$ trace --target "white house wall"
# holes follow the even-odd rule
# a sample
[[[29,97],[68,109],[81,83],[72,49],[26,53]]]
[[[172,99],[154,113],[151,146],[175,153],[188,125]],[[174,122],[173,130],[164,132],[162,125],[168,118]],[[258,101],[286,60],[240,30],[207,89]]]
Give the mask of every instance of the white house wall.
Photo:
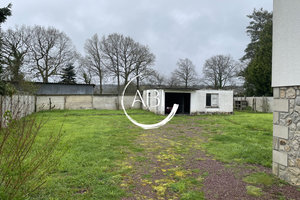
[[[217,112],[222,113],[229,113],[233,112],[233,91],[217,90],[197,90],[191,93],[191,103],[190,108],[191,114],[198,113],[213,113]],[[207,93],[214,94],[218,94],[219,96],[219,106],[216,108],[207,108],[206,105],[206,95]]]
[[[300,74],[300,58],[299,54],[300,50],[300,23],[299,25],[300,17],[299,11],[300,5],[300,0],[274,0],[273,29],[273,43],[272,82],[272,87],[291,86],[295,86],[300,84],[299,76]]]
[[[147,107],[142,106],[144,110],[148,110],[157,114],[164,115],[165,113],[165,109],[164,111],[165,105],[165,94],[164,90],[160,89],[156,90],[145,90],[143,93],[143,97],[144,101],[147,106]],[[149,95],[150,93],[150,97],[149,99]]]
[[[229,113],[233,112],[233,91],[221,90],[202,90],[188,91],[168,90],[158,89],[160,90],[145,90],[143,93],[143,98],[146,105],[148,101],[149,103],[149,92],[150,94],[150,108],[144,107],[143,105],[143,110],[148,110],[157,114],[164,115],[165,113],[165,93],[189,93],[191,94],[190,103],[190,113],[192,114],[203,113]],[[206,94],[208,93],[215,94],[219,95],[218,99],[219,105],[217,108],[207,108],[206,105]],[[159,95],[160,102],[159,106],[155,107],[152,107],[157,104],[157,100],[152,97],[156,96],[157,92],[155,91],[158,91]]]

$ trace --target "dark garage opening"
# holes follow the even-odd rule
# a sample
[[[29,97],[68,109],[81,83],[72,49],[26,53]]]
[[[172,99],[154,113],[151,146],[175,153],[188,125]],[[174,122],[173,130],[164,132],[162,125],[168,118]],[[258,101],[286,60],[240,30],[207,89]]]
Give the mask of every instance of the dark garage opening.
[[[174,104],[179,104],[179,107],[176,113],[177,114],[190,114],[190,93],[167,93],[166,91],[165,96],[165,114],[169,114],[170,113],[172,108]]]

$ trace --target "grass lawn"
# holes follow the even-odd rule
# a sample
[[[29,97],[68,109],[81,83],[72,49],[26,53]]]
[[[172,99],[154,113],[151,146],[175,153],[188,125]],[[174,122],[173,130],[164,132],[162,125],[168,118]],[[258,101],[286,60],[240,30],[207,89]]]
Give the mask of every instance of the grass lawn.
[[[122,164],[129,152],[136,152],[143,151],[134,141],[141,130],[131,124],[121,111],[104,111],[88,110],[84,111],[59,111],[43,112],[37,113],[38,117],[48,120],[40,134],[40,138],[53,132],[58,132],[63,124],[62,131],[63,135],[59,150],[63,150],[68,149],[61,161],[59,168],[49,176],[47,183],[40,189],[38,193],[32,196],[31,199],[55,199],[59,200],[66,199],[119,199],[126,194],[119,186],[122,178],[122,174],[129,170]],[[132,113],[139,118],[144,118],[145,122],[158,119],[160,117],[147,113],[146,117],[140,114],[146,114],[142,111],[134,110],[128,113]]]
[[[135,162],[144,163],[150,159],[146,156],[149,149],[138,142],[140,137],[155,132],[146,131],[136,127],[128,121],[121,111],[100,111],[96,110],[74,111],[54,111],[37,113],[38,117],[49,119],[39,135],[40,139],[52,132],[58,132],[63,123],[63,136],[58,151],[68,148],[59,166],[48,178],[47,183],[36,193],[29,198],[32,199],[107,199],[120,199],[127,196],[131,188],[122,187],[123,180],[135,172],[135,166],[127,162],[132,158]],[[191,145],[193,140],[185,138],[185,134],[176,136],[176,139],[160,139],[175,143],[168,151],[179,153],[183,157],[188,154],[189,148],[196,148],[203,149],[217,159],[226,162],[251,163],[270,167],[272,150],[272,114],[265,114],[237,112],[233,115],[176,116],[170,123],[171,126],[180,124],[190,126],[188,121],[193,120],[192,126],[200,129],[194,133],[201,135],[200,141],[206,140],[206,142],[195,142]],[[169,183],[164,185],[163,191],[170,190],[177,198],[186,199],[203,199],[194,197],[196,187],[201,188],[201,181],[207,174],[201,172],[204,176],[197,179],[184,176],[187,172],[172,171],[174,177],[168,179]],[[161,120],[165,116],[158,116],[148,112],[137,110],[128,111],[137,121],[145,123],[154,123]],[[160,160],[167,159],[175,162],[184,163],[171,157],[163,158],[164,154],[160,153]],[[152,180],[154,174],[144,174],[145,180]],[[151,188],[162,189],[157,185]],[[164,130],[172,132],[172,128]],[[192,169],[189,174],[196,173]],[[163,153],[163,148],[157,150]]]
[[[230,162],[235,161],[245,163],[257,164],[268,167],[271,167],[272,163],[272,138],[273,124],[272,126],[273,115],[266,113],[257,113],[235,112],[235,115],[223,116],[207,116],[202,120],[199,121],[206,131],[209,138],[209,142],[203,144],[209,153],[215,155],[217,159],[226,162]]]

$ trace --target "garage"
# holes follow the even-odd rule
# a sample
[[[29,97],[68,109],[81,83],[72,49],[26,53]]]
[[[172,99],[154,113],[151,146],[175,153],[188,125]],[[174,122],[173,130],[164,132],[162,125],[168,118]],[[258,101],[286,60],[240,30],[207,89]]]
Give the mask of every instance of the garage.
[[[190,108],[191,98],[191,94],[189,93],[181,93],[169,92],[165,92],[165,114],[169,114],[171,111],[174,104],[179,104],[179,107],[176,113],[177,114],[190,114]]]
[[[187,114],[194,115],[204,113],[224,113],[228,114],[233,113],[233,90],[220,90],[198,89],[176,88],[159,88],[157,89],[149,89],[143,91],[143,98],[145,101],[145,105],[143,105],[143,109],[148,110],[157,114],[164,115],[168,115],[172,109],[174,104],[180,105],[176,113],[177,114]]]

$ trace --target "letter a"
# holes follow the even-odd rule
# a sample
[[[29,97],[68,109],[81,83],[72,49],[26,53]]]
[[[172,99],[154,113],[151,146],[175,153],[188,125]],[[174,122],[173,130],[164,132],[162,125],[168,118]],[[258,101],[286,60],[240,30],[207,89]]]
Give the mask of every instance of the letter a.
[[[132,107],[134,107],[134,104],[137,102],[142,102],[143,106],[146,107],[147,107],[143,99],[139,90],[136,91],[138,92],[136,92],[134,100],[132,104]],[[139,96],[140,100],[135,99],[137,98],[137,93]]]

